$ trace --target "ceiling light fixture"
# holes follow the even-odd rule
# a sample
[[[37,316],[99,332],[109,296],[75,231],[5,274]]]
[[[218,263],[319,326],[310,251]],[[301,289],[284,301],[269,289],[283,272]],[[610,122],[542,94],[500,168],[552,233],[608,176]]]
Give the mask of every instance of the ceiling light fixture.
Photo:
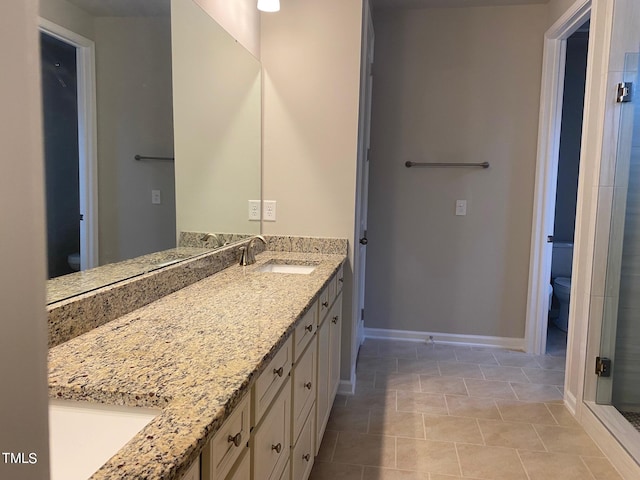
[[[257,5],[258,10],[265,12],[276,12],[280,10],[280,4],[279,0],[258,0]]]

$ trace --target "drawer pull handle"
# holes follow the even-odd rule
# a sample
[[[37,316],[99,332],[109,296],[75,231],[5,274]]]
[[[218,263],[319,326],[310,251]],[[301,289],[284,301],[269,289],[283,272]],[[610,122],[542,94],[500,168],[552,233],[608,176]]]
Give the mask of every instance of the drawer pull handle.
[[[302,457],[305,461],[309,462],[310,460],[310,454],[308,453],[302,456]]]
[[[282,377],[284,372],[283,367],[281,367],[277,369],[274,368],[273,373],[274,374],[278,376],[278,377]]]
[[[328,301],[324,301],[326,302],[322,302],[322,306],[326,308],[330,305],[329,304]]]
[[[307,326],[306,325],[305,330],[306,330],[311,333],[313,329],[313,325],[311,324]]]
[[[233,443],[236,447],[239,447],[241,443],[242,439],[241,431],[234,436],[230,435],[228,437],[228,441],[229,443]]]
[[[335,315],[332,319],[332,323],[334,324],[337,324],[339,318],[340,317],[336,315],[336,317]]]
[[[304,384],[305,385],[303,386],[309,390],[311,390],[312,386],[312,383],[310,382],[308,382]]]
[[[276,453],[280,453],[282,449],[282,447],[281,443],[276,444],[278,445],[273,445],[272,444],[271,449],[276,451]]]

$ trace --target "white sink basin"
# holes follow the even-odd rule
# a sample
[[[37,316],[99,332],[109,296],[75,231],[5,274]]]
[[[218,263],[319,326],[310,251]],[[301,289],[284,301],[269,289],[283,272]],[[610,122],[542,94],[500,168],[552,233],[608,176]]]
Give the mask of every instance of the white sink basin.
[[[258,269],[261,272],[281,273],[290,274],[309,274],[315,270],[316,266],[312,265],[286,264],[266,263]]]
[[[51,480],[86,480],[105,463],[131,439],[160,413],[160,409],[115,406],[65,400],[50,399],[49,404],[49,438],[51,462]]]

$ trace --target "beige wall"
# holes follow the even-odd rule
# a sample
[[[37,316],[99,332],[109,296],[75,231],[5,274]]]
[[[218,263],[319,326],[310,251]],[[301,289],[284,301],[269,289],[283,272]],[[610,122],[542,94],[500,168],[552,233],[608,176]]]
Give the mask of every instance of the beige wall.
[[[193,0],[198,4],[243,46],[253,54],[256,58],[260,59],[260,14],[256,7],[256,0]]]
[[[0,241],[0,257],[3,267],[0,276],[0,303],[2,307],[0,343],[0,452],[35,452],[39,461],[34,465],[9,465],[0,457],[0,478],[19,480],[48,479],[48,450],[46,356],[47,348],[44,282],[46,276],[45,261],[45,234],[43,165],[40,104],[39,61],[36,24],[38,11],[36,0],[0,1],[0,27],[6,40],[0,46],[0,56],[10,67],[0,79],[0,144],[3,150],[2,173],[0,177],[0,226],[2,233]]]
[[[40,16],[80,35],[90,39],[94,39],[94,28],[93,17],[83,10],[65,0],[40,0],[39,6],[40,12]]]
[[[173,156],[173,130],[170,19],[161,17],[102,17],[95,19],[97,98],[99,241],[100,264],[110,263],[174,247],[176,243],[174,166],[172,162],[158,161],[134,161],[135,154],[166,156]],[[151,204],[151,190],[161,190],[161,205]]]
[[[343,355],[342,378],[348,378],[353,330],[351,314],[351,271],[353,256],[360,60],[362,0],[288,0],[277,15],[262,14],[261,57],[264,69],[263,120],[264,129],[263,152],[263,199],[277,200],[277,222],[263,224],[265,234],[300,235],[349,238],[351,267],[347,268],[343,307]]]
[[[549,27],[555,23],[568,9],[579,0],[550,0],[548,4],[548,14],[547,27]]]
[[[260,64],[205,12],[192,3],[179,0],[172,3],[173,66],[176,171],[177,231],[187,231],[239,233],[260,233],[260,223],[248,221],[248,200],[260,198],[260,151],[261,145],[260,84]]]
[[[546,27],[547,6],[532,6],[375,11],[376,51],[373,106],[365,327],[515,338],[523,338],[526,303],[542,53],[542,37]],[[490,162],[490,169],[408,169],[403,165],[406,160],[430,162]],[[456,199],[467,200],[467,216],[454,216]]]

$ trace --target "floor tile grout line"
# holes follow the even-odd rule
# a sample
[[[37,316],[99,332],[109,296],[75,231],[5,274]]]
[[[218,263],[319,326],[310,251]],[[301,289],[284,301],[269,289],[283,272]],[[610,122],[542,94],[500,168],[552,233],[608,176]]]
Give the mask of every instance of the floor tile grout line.
[[[580,460],[587,470],[591,476],[593,478],[590,480],[597,480],[595,475],[592,471],[588,464],[584,461],[584,457],[582,455],[578,455],[578,456],[580,459]]]
[[[527,469],[521,457],[519,448],[514,450],[516,450],[516,454],[519,460],[527,479],[527,480],[531,480],[531,478]]]
[[[333,462],[335,453],[336,449],[337,451],[337,446],[340,434],[340,431],[337,431],[336,439],[335,440],[331,453],[330,457],[329,462]]]
[[[548,412],[549,412],[556,423],[558,425],[560,425],[560,423],[556,417],[553,413],[549,406],[546,402],[543,402]]]
[[[532,423],[529,425],[531,425],[538,438],[542,444],[545,450],[545,452],[550,453],[552,453],[547,446],[542,437],[538,431],[536,427],[536,424]]]
[[[459,473],[461,477],[465,474],[464,473],[462,470],[462,466],[458,449],[458,442],[453,442],[457,460],[458,464]]]
[[[480,432],[481,438],[482,438],[483,446],[487,446],[486,440],[480,424],[478,418],[475,418],[476,422],[477,425]]]

